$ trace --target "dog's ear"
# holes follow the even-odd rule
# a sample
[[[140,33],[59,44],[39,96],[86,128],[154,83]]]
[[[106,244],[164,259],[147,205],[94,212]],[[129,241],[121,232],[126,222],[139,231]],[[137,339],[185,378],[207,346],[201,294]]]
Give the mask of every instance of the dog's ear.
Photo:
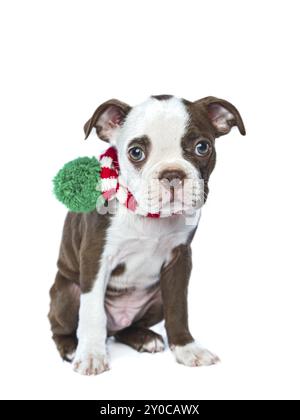
[[[90,119],[84,124],[85,139],[87,139],[91,132],[94,127],[95,127],[98,137],[102,140],[109,142],[112,138],[116,129],[120,127],[131,108],[130,106],[116,99],[112,99],[100,105],[95,111]]]
[[[205,112],[213,127],[214,128],[216,137],[224,135],[230,132],[230,131],[233,126],[237,126],[241,134],[245,136],[246,132],[243,121],[239,112],[231,103],[225,100],[216,98],[210,96],[195,102],[196,105],[203,107]]]

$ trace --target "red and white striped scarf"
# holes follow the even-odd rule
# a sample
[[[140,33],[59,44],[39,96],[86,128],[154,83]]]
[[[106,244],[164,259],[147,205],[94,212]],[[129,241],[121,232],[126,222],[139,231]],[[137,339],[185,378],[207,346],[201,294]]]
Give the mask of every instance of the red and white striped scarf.
[[[146,217],[155,218],[161,217],[160,213],[151,213],[143,211],[139,206],[136,200],[132,194],[127,187],[123,185],[119,178],[120,174],[120,170],[118,161],[117,150],[113,147],[111,147],[104,152],[104,153],[100,155],[100,190],[104,199],[107,201],[112,201],[110,200],[116,199],[134,213],[142,215]]]

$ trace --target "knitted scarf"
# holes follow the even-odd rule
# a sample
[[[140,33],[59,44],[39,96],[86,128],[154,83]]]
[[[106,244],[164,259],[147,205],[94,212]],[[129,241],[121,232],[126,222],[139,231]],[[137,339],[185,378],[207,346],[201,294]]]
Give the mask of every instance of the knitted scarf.
[[[161,217],[161,213],[152,213],[146,212],[140,208],[137,202],[132,194],[124,184],[121,179],[120,174],[120,170],[118,161],[117,150],[113,147],[111,147],[104,152],[104,153],[100,155],[100,177],[101,181],[100,186],[100,190],[104,199],[107,201],[110,201],[116,198],[120,203],[133,212],[140,215],[151,218],[157,218]]]

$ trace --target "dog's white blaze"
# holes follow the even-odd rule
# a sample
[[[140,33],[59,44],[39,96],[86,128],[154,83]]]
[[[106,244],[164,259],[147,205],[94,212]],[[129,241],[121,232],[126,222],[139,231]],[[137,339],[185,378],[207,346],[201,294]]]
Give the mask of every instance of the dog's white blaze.
[[[118,150],[122,146],[121,161],[126,155],[126,148],[129,142],[134,138],[146,135],[155,143],[160,145],[159,150],[165,152],[165,157],[169,157],[173,155],[177,157],[181,156],[180,141],[185,132],[189,117],[186,109],[181,99],[174,97],[168,100],[160,101],[150,98],[142,104],[135,106],[128,115],[122,128],[118,136],[117,143]],[[162,155],[157,157],[161,159]]]

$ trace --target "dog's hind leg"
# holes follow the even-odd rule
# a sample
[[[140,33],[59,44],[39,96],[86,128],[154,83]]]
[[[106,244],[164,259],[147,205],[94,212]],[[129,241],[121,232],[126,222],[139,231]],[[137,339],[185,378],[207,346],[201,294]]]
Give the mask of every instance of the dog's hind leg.
[[[164,342],[162,336],[149,329],[152,326],[162,321],[163,319],[163,309],[162,305],[160,291],[158,297],[154,304],[150,306],[146,313],[144,314],[142,318],[137,321],[129,327],[116,333],[115,338],[116,340],[129,346],[140,352],[148,352],[152,353],[159,352],[164,350]]]
[[[76,333],[78,321],[80,294],[80,288],[76,284],[65,277],[58,271],[55,282],[50,291],[51,302],[50,305],[50,311],[48,317],[49,318],[53,335],[53,339],[62,358],[67,361],[72,361],[73,355],[75,352],[77,345],[77,340]]]
[[[159,352],[164,350],[164,342],[162,336],[146,328],[133,325],[115,334],[115,339],[120,342],[129,346],[140,352],[148,352],[152,353]]]

